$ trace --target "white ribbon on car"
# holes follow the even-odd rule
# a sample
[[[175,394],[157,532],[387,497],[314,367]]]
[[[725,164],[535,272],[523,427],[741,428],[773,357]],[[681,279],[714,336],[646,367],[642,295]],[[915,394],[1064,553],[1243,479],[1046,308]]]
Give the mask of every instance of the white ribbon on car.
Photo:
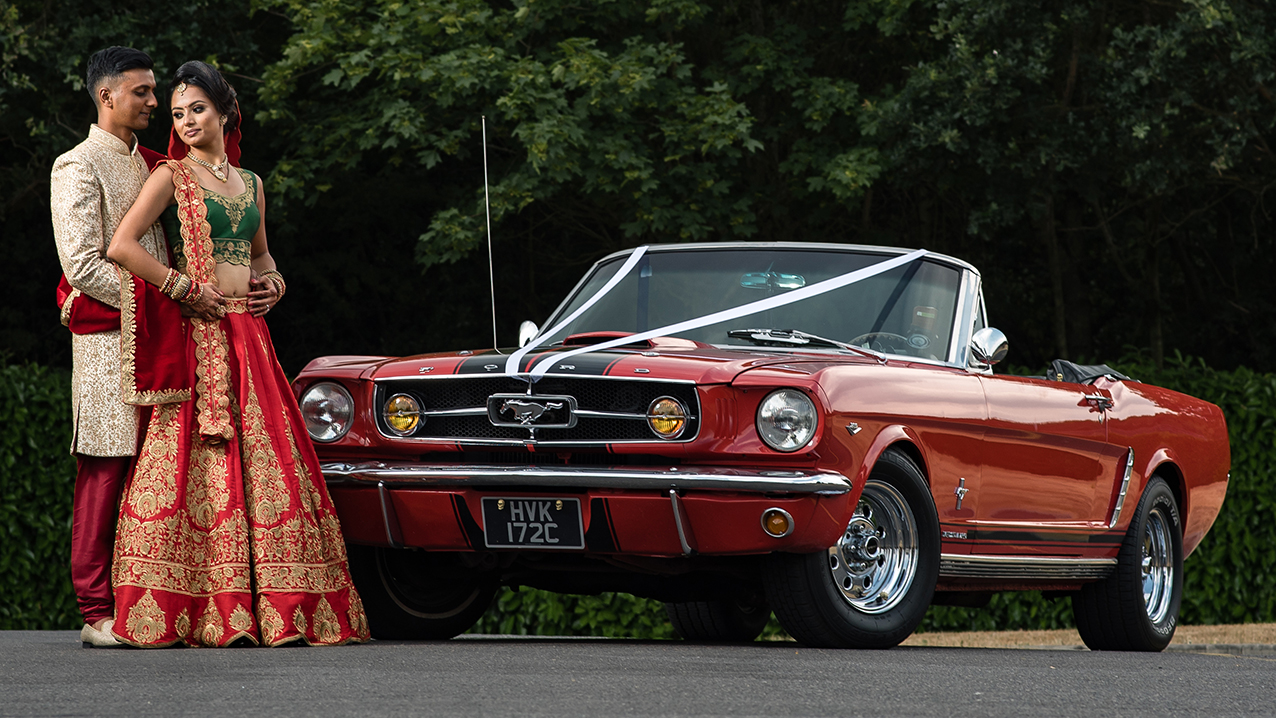
[[[525,346],[516,351],[507,358],[505,374],[513,376],[518,374],[518,367],[523,357],[540,345],[535,340],[548,339],[566,327],[579,316],[590,308],[624,279],[647,251],[648,246],[644,245],[635,249],[630,256],[620,268],[601,289],[563,320],[550,329],[539,334]]]
[[[663,327],[621,337],[555,354],[534,365],[527,374],[530,381],[535,382],[545,375],[553,364],[581,354],[600,351],[657,337],[671,335],[781,307],[826,293],[870,278],[920,259],[928,254],[928,250],[920,249],[789,292]],[[628,273],[648,247],[638,247],[626,263],[598,293],[570,316],[543,336],[547,338],[560,330],[609,291]],[[516,375],[518,363],[532,348],[530,344],[509,357],[506,368],[506,374]]]

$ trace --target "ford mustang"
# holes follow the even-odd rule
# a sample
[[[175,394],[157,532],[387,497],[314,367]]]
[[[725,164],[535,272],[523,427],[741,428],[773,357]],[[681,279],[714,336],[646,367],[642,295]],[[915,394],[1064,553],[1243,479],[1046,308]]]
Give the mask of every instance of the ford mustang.
[[[930,604],[983,606],[994,592],[1028,590],[1070,597],[1080,635],[1091,649],[1161,651],[1174,634],[1184,585],[1183,563],[1215,521],[1225,494],[1230,460],[1224,416],[1214,404],[1133,380],[1109,368],[1055,361],[1045,376],[1015,376],[993,372],[1008,350],[1005,334],[988,325],[979,271],[961,260],[921,250],[826,244],[726,243],[643,246],[598,260],[541,328],[525,321],[519,349],[463,350],[406,357],[328,356],[310,362],[293,384],[349,544],[351,566],[376,637],[449,638],[473,626],[501,586],[525,586],[567,593],[626,592],[663,601],[676,632],[693,641],[749,641],[758,636],[772,613],[796,640],[811,646],[882,648],[896,645],[914,632]]]

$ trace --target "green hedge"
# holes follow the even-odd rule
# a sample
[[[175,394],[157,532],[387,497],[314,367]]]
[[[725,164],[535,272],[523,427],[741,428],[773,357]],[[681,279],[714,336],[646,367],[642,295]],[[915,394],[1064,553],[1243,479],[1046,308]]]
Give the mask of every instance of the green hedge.
[[[0,358],[0,474],[0,629],[57,629],[78,627],[80,619],[70,580],[69,566],[71,503],[74,488],[75,462],[70,453],[70,375],[64,371],[55,371],[35,365],[12,365]]]
[[[1227,499],[1213,529],[1186,563],[1187,585],[1182,611],[1183,624],[1276,622],[1276,486],[1269,467],[1276,465],[1276,375],[1255,373],[1246,369],[1215,371],[1194,360],[1175,356],[1161,370],[1137,355],[1115,364],[1116,368],[1145,382],[1179,390],[1217,403],[1227,415],[1232,451],[1232,470]],[[69,580],[68,562],[70,510],[75,464],[67,452],[69,441],[69,375],[32,365],[10,365],[5,361],[0,368],[0,478],[0,629],[75,628],[79,620]],[[542,591],[504,589],[473,632],[539,635],[582,635],[666,638],[674,635],[660,603],[623,594],[591,596],[560,595]],[[931,608],[921,631],[1059,628],[1072,625],[1068,600],[1048,600],[1032,592],[996,594],[987,609]],[[783,634],[773,619],[768,635]]]

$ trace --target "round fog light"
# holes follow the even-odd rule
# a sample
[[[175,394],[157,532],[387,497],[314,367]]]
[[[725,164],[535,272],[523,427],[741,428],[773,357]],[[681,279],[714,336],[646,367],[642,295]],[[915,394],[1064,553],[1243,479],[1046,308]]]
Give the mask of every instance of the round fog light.
[[[408,394],[396,394],[387,401],[383,408],[383,417],[388,427],[396,434],[400,436],[406,436],[412,433],[418,426],[421,420],[420,414],[421,408],[417,400]]]
[[[788,536],[794,528],[794,523],[790,514],[782,509],[774,507],[766,510],[762,513],[761,524],[764,531],[769,535],[775,538],[782,538]]]
[[[687,425],[688,413],[685,407],[679,400],[667,396],[658,398],[651,403],[647,412],[647,418],[649,425],[653,432],[663,439],[670,440],[678,438],[684,431]]]

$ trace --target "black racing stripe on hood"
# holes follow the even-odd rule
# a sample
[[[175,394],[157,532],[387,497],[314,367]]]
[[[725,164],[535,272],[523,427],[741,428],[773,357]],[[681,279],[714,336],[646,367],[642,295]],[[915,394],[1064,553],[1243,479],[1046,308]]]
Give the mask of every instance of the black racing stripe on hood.
[[[457,375],[492,374],[501,374],[504,370],[507,356],[489,350],[469,357],[458,363],[453,373]]]
[[[547,373],[574,376],[605,376],[612,365],[618,361],[633,354],[632,350],[605,350],[598,352],[590,352],[573,356],[560,362],[557,360],[548,367]],[[559,347],[527,355],[520,362],[518,371],[525,374],[544,359],[576,348],[577,347]],[[466,365],[473,363],[477,369],[473,371],[458,371],[458,373],[490,373],[483,367],[493,362],[489,360],[473,362],[467,359]],[[502,361],[500,371],[504,370],[504,361]]]

